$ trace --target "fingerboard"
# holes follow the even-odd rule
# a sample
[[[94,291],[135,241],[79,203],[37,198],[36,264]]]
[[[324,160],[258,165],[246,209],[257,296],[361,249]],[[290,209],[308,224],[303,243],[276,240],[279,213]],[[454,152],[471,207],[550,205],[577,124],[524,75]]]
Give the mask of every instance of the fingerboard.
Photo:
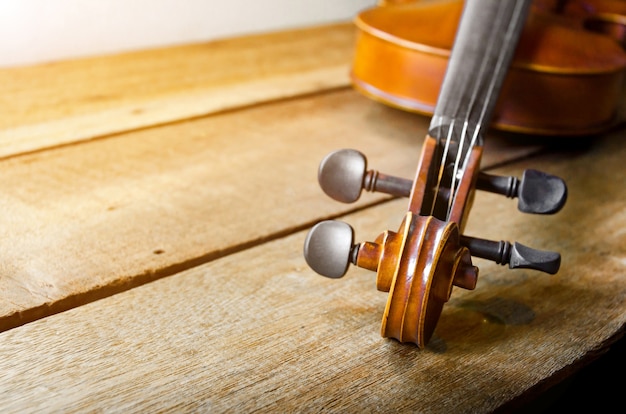
[[[452,197],[462,174],[472,148],[483,144],[483,132],[489,124],[505,77],[507,73],[526,19],[531,0],[467,0],[465,6],[429,130],[429,135],[437,140],[440,164],[431,171],[433,194],[431,205],[421,211],[445,219],[449,213]],[[445,197],[440,197],[440,191],[446,193]]]

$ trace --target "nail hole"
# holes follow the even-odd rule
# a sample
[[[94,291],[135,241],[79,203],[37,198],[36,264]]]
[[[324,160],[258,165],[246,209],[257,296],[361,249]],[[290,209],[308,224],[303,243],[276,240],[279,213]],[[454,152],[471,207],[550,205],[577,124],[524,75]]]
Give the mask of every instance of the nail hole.
[[[159,255],[164,253],[164,250],[160,249],[156,249],[158,250],[154,250],[153,252],[155,255]]]

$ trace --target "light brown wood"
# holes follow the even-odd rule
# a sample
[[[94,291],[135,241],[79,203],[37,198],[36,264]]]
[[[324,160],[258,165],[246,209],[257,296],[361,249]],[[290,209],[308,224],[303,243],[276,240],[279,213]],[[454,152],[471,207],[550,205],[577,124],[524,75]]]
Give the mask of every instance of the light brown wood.
[[[383,171],[411,178],[428,123],[426,119],[380,106],[350,90],[241,110],[187,122],[124,134],[110,138],[4,160],[2,166],[5,186],[0,195],[0,205],[4,213],[0,219],[0,250],[4,252],[0,275],[0,331],[137,285],[305,227],[320,218],[334,216],[384,199],[379,195],[371,195],[354,205],[338,204],[324,196],[316,182],[316,167],[325,154],[341,147],[358,148],[368,154],[372,165]],[[537,150],[534,146],[513,148],[494,140],[494,150],[488,162],[497,162]]]
[[[626,245],[624,203],[626,173],[621,131],[597,140],[588,148],[526,160],[497,172],[519,174],[524,167],[540,168],[566,178],[571,197],[561,214],[551,217],[537,217],[517,213],[514,201],[479,192],[466,230],[469,234],[494,238],[513,238],[540,248],[561,249],[564,261],[560,272],[552,277],[525,270],[512,271],[480,261],[481,273],[476,291],[455,290],[429,345],[424,351],[380,337],[378,329],[386,295],[375,289],[375,274],[355,267],[340,281],[319,277],[306,267],[301,250],[304,233],[296,233],[111,297],[0,334],[0,387],[4,412],[162,411],[166,412],[333,411],[364,412],[391,411],[488,413],[541,382],[553,379],[624,328],[626,320]],[[348,217],[360,240],[397,226],[407,203],[403,199],[364,210]],[[297,208],[303,208],[309,200],[297,201]]]
[[[266,43],[268,37],[61,63],[0,73],[4,114],[0,128],[0,165],[2,172],[0,236],[0,392],[3,412],[290,411],[333,411],[488,412],[515,402],[515,397],[560,380],[623,332],[625,320],[626,227],[622,130],[571,151],[534,158],[541,146],[489,134],[482,165],[500,165],[523,159],[498,171],[519,174],[523,168],[538,168],[564,177],[571,193],[564,211],[550,218],[518,214],[514,201],[479,192],[465,231],[472,236],[519,241],[538,248],[559,250],[563,255],[563,268],[556,276],[509,270],[475,259],[481,269],[476,291],[455,289],[429,345],[424,351],[379,336],[387,294],[376,290],[375,274],[354,267],[342,281],[320,278],[307,267],[301,254],[305,231],[321,219],[343,215],[356,228],[357,240],[372,240],[384,229],[397,229],[409,202],[366,193],[356,205],[342,205],[324,197],[316,182],[317,163],[331,150],[350,146],[366,153],[371,167],[395,175],[413,178],[428,120],[379,105],[346,88],[328,90],[346,82],[341,68],[351,35],[347,25],[311,30],[311,37],[276,34],[279,43]],[[208,68],[204,47],[219,49],[220,62],[247,60],[267,49],[266,59],[229,77],[228,68]],[[140,126],[125,119],[124,111],[143,107],[153,108]],[[222,111],[211,105],[239,89],[243,92]],[[295,45],[310,45],[317,54],[287,53]],[[197,106],[212,114],[180,122],[193,114]],[[91,100],[97,90],[120,92]],[[334,50],[318,51],[321,37]],[[257,85],[253,101],[245,85]]]
[[[0,158],[20,153],[82,141],[130,130],[196,117],[248,105],[341,87],[349,86],[348,72],[352,54],[354,29],[350,23],[288,31],[197,44],[53,63],[31,67],[0,69]]]

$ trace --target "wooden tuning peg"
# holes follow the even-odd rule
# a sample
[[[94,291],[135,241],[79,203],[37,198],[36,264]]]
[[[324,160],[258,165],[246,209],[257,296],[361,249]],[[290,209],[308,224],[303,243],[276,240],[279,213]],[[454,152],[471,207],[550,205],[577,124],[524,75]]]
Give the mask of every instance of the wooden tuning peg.
[[[477,179],[476,188],[481,190],[503,195],[510,198],[518,198],[518,208],[521,212],[537,214],[553,214],[559,211],[565,204],[567,197],[567,187],[565,182],[561,178],[536,170],[529,169],[524,171],[521,179],[510,176],[498,176],[480,172]]]
[[[550,251],[544,251],[531,248],[517,242],[511,243],[507,241],[494,241],[465,236],[461,236],[461,244],[468,248],[472,255],[478,257],[493,261],[498,264],[504,265],[508,264],[510,269],[521,268],[527,268],[536,270],[551,274],[557,273],[560,267],[561,257],[559,253]]]

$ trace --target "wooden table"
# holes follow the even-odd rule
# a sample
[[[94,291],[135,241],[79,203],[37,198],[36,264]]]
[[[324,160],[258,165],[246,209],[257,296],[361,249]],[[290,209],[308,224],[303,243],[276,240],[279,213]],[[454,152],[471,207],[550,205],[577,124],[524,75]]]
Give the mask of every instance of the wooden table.
[[[429,120],[383,106],[352,91],[348,79],[354,36],[351,24],[339,25],[0,71],[0,163],[2,174],[0,242],[0,392],[3,412],[106,412],[200,411],[485,412],[515,409],[530,397],[565,378],[604,351],[623,334],[626,318],[626,150],[623,126],[594,139],[568,140],[558,150],[547,141],[525,141],[494,132],[488,138],[483,166],[499,174],[519,174],[526,168],[538,168],[563,177],[569,184],[569,200],[561,214],[540,218],[516,212],[515,201],[479,192],[466,233],[486,238],[516,240],[535,247],[560,251],[564,259],[560,272],[552,277],[526,270],[512,271],[478,259],[480,277],[476,291],[456,289],[426,350],[379,337],[379,325],[387,295],[376,290],[373,273],[353,267],[342,281],[319,277],[306,266],[301,249],[307,229],[322,219],[338,217],[354,225],[358,240],[371,240],[384,229],[397,229],[407,202],[369,193],[350,206],[325,198],[316,182],[317,164],[327,152],[348,146],[366,152],[371,166],[390,174],[412,177]]]

